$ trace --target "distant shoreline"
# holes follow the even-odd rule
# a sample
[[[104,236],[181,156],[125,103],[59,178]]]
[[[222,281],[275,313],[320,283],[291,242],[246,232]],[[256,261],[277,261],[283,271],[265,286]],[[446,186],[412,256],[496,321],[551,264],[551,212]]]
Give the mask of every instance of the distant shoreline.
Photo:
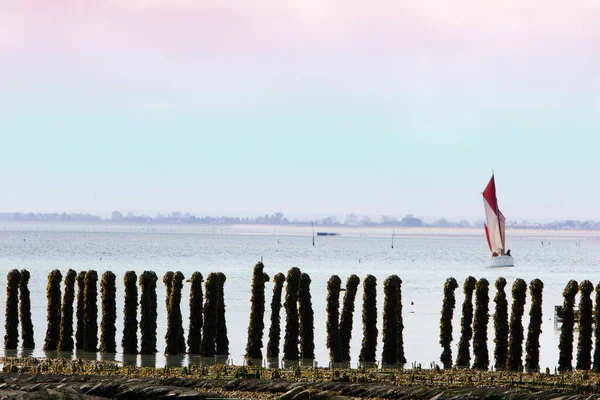
[[[296,236],[312,236],[313,232],[312,228],[303,224],[267,225],[255,224],[221,224],[217,225],[203,224],[183,224],[154,222],[150,223],[111,222],[113,221],[95,222],[62,221],[0,221],[0,231],[11,232],[55,232],[138,233],[157,234],[164,233],[234,235]],[[350,226],[344,225],[320,226],[314,227],[314,232],[331,232],[339,235],[328,237],[318,237],[318,240],[336,240],[336,237],[391,237],[393,231],[395,237],[483,237],[483,230],[478,228],[432,227]],[[576,238],[600,238],[600,231],[531,229],[519,228],[507,228],[507,237],[535,237],[546,238],[551,237]]]

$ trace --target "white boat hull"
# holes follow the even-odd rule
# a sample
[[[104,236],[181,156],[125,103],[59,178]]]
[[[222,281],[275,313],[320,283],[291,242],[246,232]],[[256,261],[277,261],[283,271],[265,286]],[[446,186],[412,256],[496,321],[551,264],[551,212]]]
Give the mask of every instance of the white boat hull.
[[[511,256],[505,255],[501,255],[503,256],[492,257],[488,264],[489,267],[514,267],[514,258]]]

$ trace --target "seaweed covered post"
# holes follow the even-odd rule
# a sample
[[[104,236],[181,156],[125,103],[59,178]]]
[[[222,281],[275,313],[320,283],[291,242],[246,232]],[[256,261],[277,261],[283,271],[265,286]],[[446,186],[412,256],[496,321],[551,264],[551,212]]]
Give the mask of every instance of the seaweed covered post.
[[[329,349],[330,361],[333,363],[337,363],[341,361],[341,349],[339,331],[339,296],[341,288],[341,279],[336,275],[332,275],[327,284],[327,292],[328,290],[326,311],[327,313],[327,348]]]
[[[98,316],[97,297],[98,297],[97,286],[98,277],[97,272],[93,270],[89,270],[86,274],[85,280],[84,307],[84,351],[91,352],[96,352],[98,349],[98,324],[97,320]]]
[[[6,294],[7,298],[6,303],[6,318],[4,344],[5,349],[10,350],[17,349],[19,339],[18,338],[19,314],[19,297],[18,292],[20,277],[20,272],[16,269],[11,269],[7,275],[7,281]]]
[[[181,354],[185,353],[185,344],[183,326],[183,321],[180,304],[181,302],[181,293],[184,279],[184,275],[178,270],[173,276],[171,282],[171,288],[170,297],[168,301],[168,306],[167,310],[168,316],[168,325],[167,332],[165,337],[166,341],[166,347],[165,354]]]
[[[100,352],[105,353],[116,353],[116,278],[115,274],[109,271],[103,273],[101,280],[101,291],[102,313],[101,325],[100,348]]]
[[[165,307],[167,311],[169,308],[169,302],[171,297],[172,289],[172,284],[174,276],[174,272],[171,271],[167,271],[163,277],[163,283],[165,286],[166,292],[165,303]],[[167,318],[169,318],[168,311],[167,312]],[[169,322],[167,322],[167,325],[169,325]]]
[[[574,280],[570,280],[567,285],[563,293],[563,299],[564,299],[562,308],[563,316],[563,322],[561,328],[559,343],[559,352],[558,371],[568,371],[572,369],[573,347],[574,313],[575,296],[576,297],[578,290],[578,283]]]
[[[64,282],[64,290],[62,308],[62,316],[60,324],[60,336],[58,346],[58,351],[72,351],[74,347],[73,334],[73,320],[75,291],[75,283],[77,275],[76,271],[69,269],[65,275]]]
[[[346,291],[343,300],[343,305],[339,327],[339,332],[341,347],[341,360],[344,362],[350,362],[350,343],[352,335],[353,323],[353,315],[355,308],[355,302],[358,286],[360,283],[360,278],[356,275],[351,275],[346,282]]]
[[[593,370],[596,372],[600,372],[600,283],[598,283],[595,288],[595,295],[594,318],[594,324],[595,328],[594,332],[595,342],[593,360]]]
[[[584,280],[579,286],[580,297],[579,308],[579,331],[577,353],[577,359],[576,368],[579,370],[589,370],[592,365],[591,355],[592,345],[593,306],[590,296],[594,288],[593,284],[588,280]]]
[[[30,292],[28,286],[30,275],[29,271],[25,269],[20,271],[19,289],[20,305],[20,318],[21,328],[22,348],[27,349],[32,349],[35,347],[34,332],[31,314],[31,301]]]
[[[139,284],[141,288],[141,293],[140,306],[141,310],[140,329],[141,335],[140,354],[153,354],[157,352],[156,341],[157,315],[157,305],[156,286],[158,279],[157,275],[152,271],[144,271],[139,278]]]
[[[226,310],[224,298],[224,286],[226,281],[226,277],[224,273],[220,272],[218,273],[217,290],[217,319],[215,344],[217,356],[225,356],[229,355],[229,343],[226,322]]]
[[[468,367],[470,362],[470,342],[472,338],[472,331],[473,309],[472,296],[477,281],[474,277],[470,276],[466,278],[463,287],[465,297],[462,308],[461,329],[461,335],[458,347],[458,351],[456,365],[460,367]]]
[[[127,271],[124,276],[123,282],[124,284],[124,318],[123,337],[121,342],[124,354],[138,354],[137,345],[137,326],[138,322],[137,318],[138,304],[137,274],[133,271]]]
[[[286,282],[287,280],[285,305],[286,313],[286,325],[283,350],[283,360],[298,361],[299,359],[299,352],[298,348],[299,340],[299,330],[298,309],[297,305],[299,284],[301,276],[301,272],[298,268],[294,267],[288,271]]]
[[[512,290],[513,301],[511,309],[511,313],[509,329],[508,356],[507,361],[507,368],[511,371],[521,371],[523,366],[522,357],[523,349],[524,331],[522,321],[526,299],[527,285],[525,281],[519,278],[513,283]]]
[[[47,306],[47,329],[43,350],[57,350],[60,333],[61,307],[61,291],[60,286],[62,279],[62,273],[56,269],[51,271],[48,277],[48,283],[46,292],[48,301]]]
[[[542,306],[543,282],[539,279],[535,279],[530,282],[529,288],[531,297],[530,318],[527,340],[526,341],[526,354],[525,365],[527,371],[539,371],[540,367],[539,363],[540,353],[540,346],[539,337],[541,333],[542,320]]]
[[[487,331],[489,319],[489,283],[486,278],[482,278],[476,283],[475,296],[475,311],[473,327],[473,343],[474,363],[473,368],[479,370],[487,370],[489,366],[489,354],[487,344]]]
[[[215,343],[217,331],[217,308],[218,284],[219,276],[215,273],[210,273],[207,277],[205,284],[205,301],[203,309],[204,313],[204,318],[200,351],[200,355],[203,357],[215,357]]]
[[[190,295],[189,302],[190,312],[188,337],[187,342],[189,355],[190,354],[196,355],[200,353],[200,346],[202,334],[203,316],[203,292],[202,287],[203,277],[200,272],[194,272],[190,279]]]
[[[384,296],[383,327],[382,338],[383,342],[382,365],[395,365],[398,357],[398,338],[397,336],[399,333],[397,329],[398,321],[398,309],[399,277],[392,275],[387,278],[384,282]]]
[[[404,364],[406,363],[405,353],[404,353],[403,330],[404,328],[402,312],[403,307],[402,302],[402,281],[399,277],[397,280],[397,296],[398,300],[397,319],[397,359],[397,363]]]
[[[83,350],[84,346],[84,327],[85,305],[85,279],[87,272],[85,271],[80,271],[77,276],[77,307],[76,314],[77,324],[75,337],[77,350]]]
[[[494,341],[495,345],[494,352],[495,364],[494,366],[496,370],[502,370],[506,368],[508,355],[508,337],[509,333],[508,312],[508,304],[505,291],[505,287],[507,283],[505,278],[500,277],[495,281],[495,286],[497,290],[494,300],[496,304],[494,316],[494,321],[495,337]]]
[[[458,286],[457,280],[452,277],[447,279],[444,285],[444,296],[440,321],[440,340],[439,342],[443,349],[440,358],[444,368],[447,369],[452,367],[452,353],[451,344],[453,340],[452,325],[452,320],[456,302],[455,295],[455,291]]]
[[[363,337],[361,345],[361,351],[359,356],[359,360],[362,365],[373,364],[376,362],[376,351],[378,334],[377,323],[377,279],[372,275],[367,275],[363,282],[363,288],[364,292],[363,297],[363,309],[362,313],[363,331]]]
[[[262,352],[263,342],[265,302],[265,283],[270,279],[264,272],[264,266],[261,261],[254,266],[252,282],[251,309],[248,329],[247,334],[247,341],[245,357],[247,360],[254,359],[258,359],[262,360],[263,356]]]
[[[281,300],[283,285],[285,281],[285,274],[279,273],[274,276],[274,283],[273,294],[271,304],[271,317],[269,333],[269,340],[267,346],[267,358],[276,359],[279,357],[280,341],[281,332],[280,323],[280,318]]]
[[[314,315],[310,290],[311,279],[308,274],[302,272],[299,285],[299,295],[300,335],[300,358],[303,360],[314,360],[315,356],[314,349],[315,349],[314,338]]]

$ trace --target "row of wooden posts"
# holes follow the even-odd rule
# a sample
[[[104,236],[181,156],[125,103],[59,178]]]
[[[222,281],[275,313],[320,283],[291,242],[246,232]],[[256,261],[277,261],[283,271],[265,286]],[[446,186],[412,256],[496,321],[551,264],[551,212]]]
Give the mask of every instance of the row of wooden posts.
[[[524,313],[528,284],[522,279],[516,279],[511,289],[513,299],[509,321],[508,304],[505,289],[507,283],[504,277],[500,277],[494,282],[497,290],[494,301],[496,305],[493,319],[495,334],[494,345],[494,368],[498,370],[526,371],[539,371],[540,345],[539,339],[542,325],[542,304],[543,282],[536,278],[529,283],[530,301],[529,323],[525,345],[525,364],[523,368],[523,343],[525,339],[522,318]],[[576,296],[579,291],[578,334],[577,351],[575,368],[579,370],[591,370],[600,371],[600,282],[595,289],[595,308],[590,298],[595,286],[587,279],[579,284],[571,279],[563,291],[562,322],[560,329],[558,371],[573,370],[573,362],[575,314],[574,309]],[[456,360],[456,366],[485,370],[489,369],[490,359],[487,343],[487,329],[489,318],[489,282],[484,278],[477,281],[474,277],[468,276],[465,281],[463,287],[465,298],[462,308],[461,333]],[[445,369],[452,367],[452,317],[456,302],[454,292],[459,286],[455,278],[448,278],[444,286],[444,297],[440,323],[440,343],[443,349],[440,359]],[[470,344],[472,340],[473,345],[474,363],[470,365]],[[592,333],[595,338],[595,347],[592,359]],[[473,308],[473,292],[475,292],[475,314]]]
[[[100,285],[102,315],[98,342],[97,271],[77,272],[69,269],[64,277],[64,289],[61,294],[62,273],[54,269],[48,276],[47,295],[47,328],[43,350],[103,352],[116,353],[116,275],[109,271],[102,275]],[[226,278],[223,273],[210,273],[205,280],[198,271],[191,275],[189,305],[190,313],[187,343],[185,339],[181,309],[181,293],[185,278],[181,272],[167,272],[163,278],[166,290],[167,326],[165,354],[189,353],[203,357],[228,356],[229,348],[225,314],[224,289]],[[455,364],[452,359],[452,320],[456,302],[454,294],[459,285],[453,277],[445,282],[440,324],[441,361],[445,369],[455,366],[487,370],[490,365],[487,330],[489,319],[489,281],[468,276],[463,285],[465,299],[462,307],[461,332]],[[315,359],[314,330],[314,316],[310,290],[311,278],[297,268],[291,268],[285,277],[282,273],[275,274],[271,308],[271,317],[266,354],[267,359],[278,359],[280,354],[280,314],[283,286],[286,282],[285,306],[286,316],[282,359],[290,361]],[[580,283],[570,281],[564,291],[563,322],[561,327],[559,367],[561,371],[572,369],[575,296],[580,293],[577,369],[600,369],[600,283],[596,288],[595,310],[590,296],[595,287],[587,280]],[[146,270],[138,278],[135,272],[129,271],[124,274],[124,322],[122,348],[125,354],[153,354],[157,352],[157,274]],[[522,279],[515,280],[512,289],[513,302],[509,319],[504,277],[496,280],[495,312],[493,318],[495,332],[494,365],[495,369],[522,370],[524,331],[522,321],[528,285]],[[340,307],[341,279],[334,274],[327,283],[327,345],[331,363],[350,363],[350,346],[356,295],[361,280],[354,274],[347,279],[341,314]],[[22,348],[35,348],[31,315],[31,301],[28,286],[30,275],[28,270],[8,272],[7,288],[5,349],[16,349],[19,341],[18,327],[20,321]],[[383,344],[381,364],[394,365],[407,363],[404,354],[401,279],[393,274],[384,281]],[[259,262],[253,269],[251,308],[245,356],[247,360],[262,361],[265,303],[265,285],[270,279]],[[377,282],[375,276],[367,275],[363,281],[363,302],[362,313],[363,333],[359,361],[364,365],[375,365],[379,332],[377,326]],[[526,344],[525,370],[539,371],[539,336],[541,332],[543,283],[535,278],[529,285],[531,298],[530,317]],[[596,345],[592,363],[592,326],[595,322]],[[471,366],[470,347],[472,342],[474,361]],[[76,301],[76,332],[73,316]],[[138,351],[138,325],[141,334]],[[138,322],[138,304],[141,318]],[[142,293],[138,297],[138,284]]]

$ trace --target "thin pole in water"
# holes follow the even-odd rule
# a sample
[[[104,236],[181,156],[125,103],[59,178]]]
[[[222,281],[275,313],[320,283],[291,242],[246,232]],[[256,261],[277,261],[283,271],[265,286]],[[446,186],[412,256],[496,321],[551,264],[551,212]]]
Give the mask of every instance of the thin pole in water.
[[[394,240],[395,226],[393,229],[392,235],[392,239],[391,248],[394,249]]]
[[[315,246],[315,242],[314,229],[314,224],[315,223],[311,222],[312,232],[312,245]]]

